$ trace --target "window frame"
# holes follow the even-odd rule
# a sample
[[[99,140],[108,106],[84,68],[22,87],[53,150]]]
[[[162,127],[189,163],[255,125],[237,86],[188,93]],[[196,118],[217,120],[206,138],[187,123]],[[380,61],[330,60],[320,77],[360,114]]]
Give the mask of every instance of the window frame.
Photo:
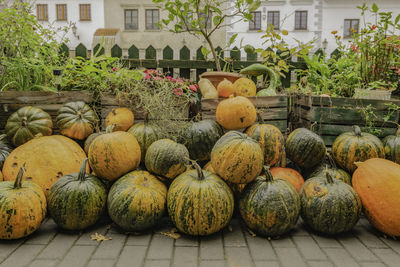
[[[91,4],[79,4],[79,15],[80,21],[91,21]],[[82,7],[86,7],[85,10],[85,17],[81,16],[83,15],[82,12]],[[89,13],[89,17],[88,15]]]
[[[156,24],[160,22],[160,9],[148,8],[150,9],[145,9],[145,29],[148,30],[160,30],[159,26]],[[148,28],[148,18],[149,20],[147,13],[148,15],[148,11],[152,11],[151,19],[151,23],[152,27],[150,28]],[[154,23],[154,12],[157,11],[158,15],[158,19],[157,23]]]
[[[268,11],[267,14],[267,21],[268,25],[271,24],[274,26],[274,30],[280,30],[280,11]],[[271,13],[272,17],[272,23],[269,23],[269,19]],[[277,22],[275,22],[275,15],[276,14],[278,15]],[[275,23],[277,24],[277,28],[275,24]]]
[[[297,30],[308,30],[308,11],[306,10],[297,10],[299,11],[295,11],[295,25],[294,29]],[[296,19],[298,14],[300,14],[300,23],[298,26],[296,22],[297,20],[297,19]],[[302,25],[302,14],[305,14],[305,25]]]
[[[66,21],[68,20],[67,5],[68,4],[56,4],[56,20],[59,21]],[[64,17],[60,18],[59,19],[59,14],[58,10],[60,6],[61,7],[63,8],[62,11],[63,9],[62,16]]]
[[[262,18],[262,16],[261,11],[255,11],[250,13],[253,15],[253,20],[249,20],[249,29],[250,31],[254,31],[261,30]],[[259,25],[256,24],[257,20],[256,19],[256,14],[259,14]]]
[[[356,21],[357,21],[357,29],[355,29],[358,33],[360,25],[360,19],[344,19],[343,36],[343,38],[352,38],[354,33],[350,31],[350,29],[354,29],[353,25],[353,22]],[[347,34],[346,35],[345,27],[346,21],[349,21],[350,23],[349,33]]]
[[[135,31],[139,29],[139,9],[135,8],[126,8],[128,9],[124,9],[124,29],[130,31],[128,30]],[[125,12],[130,11],[132,12],[136,11],[136,28],[130,29],[129,29],[125,26],[127,26],[127,13]],[[133,24],[133,20],[131,20],[131,24]],[[132,16],[131,17],[132,19]]]
[[[38,21],[48,21],[48,4],[36,4],[36,17]],[[46,15],[42,17],[38,15],[41,13],[39,12],[40,8],[42,12],[42,15]]]

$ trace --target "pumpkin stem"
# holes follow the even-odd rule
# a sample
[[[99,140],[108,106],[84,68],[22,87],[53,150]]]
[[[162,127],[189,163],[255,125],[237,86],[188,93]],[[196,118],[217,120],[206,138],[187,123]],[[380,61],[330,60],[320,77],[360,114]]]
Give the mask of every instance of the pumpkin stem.
[[[18,189],[22,187],[22,181],[23,175],[26,171],[25,164],[27,163],[23,163],[23,164],[20,168],[15,181],[14,185],[14,189]]]
[[[145,112],[144,115],[144,123],[146,123],[150,120],[148,119],[149,115],[148,112]]]
[[[197,172],[199,181],[200,180],[204,180],[204,176],[203,172],[201,168],[195,160],[192,160],[188,158],[187,159],[192,165],[195,169]]]
[[[78,174],[78,178],[76,178],[80,181],[84,181],[86,177],[86,167],[88,159],[89,158],[85,158],[83,161]]]
[[[268,166],[264,166],[263,168],[265,175],[267,183],[268,182],[272,182],[274,180],[273,177],[273,176],[270,171],[270,167]]]
[[[353,130],[356,136],[361,137],[362,132],[361,131],[360,127],[356,125],[351,126],[353,127]]]
[[[328,158],[328,162],[332,168],[337,168],[336,164],[332,157],[330,153],[327,152],[326,154],[326,158]]]
[[[333,184],[334,182],[333,178],[328,171],[328,167],[326,165],[325,172],[326,178],[328,182],[328,183]]]
[[[257,112],[257,122],[261,124],[264,124],[264,121],[260,113],[261,112]]]
[[[108,134],[113,132],[113,130],[116,126],[116,124],[113,124],[109,125],[106,129],[106,133]]]
[[[310,129],[311,131],[315,133],[315,128],[317,125],[317,121],[315,121],[315,122],[311,124]]]

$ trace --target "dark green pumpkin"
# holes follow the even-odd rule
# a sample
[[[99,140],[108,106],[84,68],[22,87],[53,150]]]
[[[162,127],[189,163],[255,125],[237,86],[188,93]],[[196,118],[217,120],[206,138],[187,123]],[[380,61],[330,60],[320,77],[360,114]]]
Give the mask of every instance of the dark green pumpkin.
[[[219,231],[227,225],[231,219],[234,209],[234,197],[228,185],[216,174],[206,171],[202,171],[198,165],[194,164],[196,170],[190,170],[183,173],[176,178],[170,185],[167,198],[168,211],[171,218],[179,231],[189,235],[200,236],[209,235]]]
[[[177,143],[169,139],[160,139],[151,144],[147,150],[145,158],[145,165],[147,170],[158,175],[171,179],[175,178],[177,176],[185,171],[188,163],[189,153],[187,149],[184,145]]]
[[[390,135],[384,138],[383,141],[384,148],[385,154],[385,158],[394,162],[398,164],[400,164],[400,127],[399,127],[395,135]]]
[[[5,134],[1,135],[0,136],[0,172],[3,166],[4,162],[8,156],[11,152],[12,150],[11,148],[6,141],[6,135]]]
[[[210,120],[203,120],[201,121],[192,123],[182,131],[182,135],[179,142],[185,145],[189,151],[190,157],[191,159],[201,161],[206,161],[210,160],[211,151],[215,144],[218,140],[224,133],[223,129],[216,121]]]
[[[325,162],[316,166],[307,176],[307,178],[309,178],[319,176],[323,176],[325,175],[325,171],[328,171],[329,174],[332,178],[341,180],[346,183],[350,185],[351,185],[351,176],[344,170],[337,167],[336,164],[332,158],[329,154],[327,154]]]
[[[48,192],[47,205],[48,203],[48,210],[50,215],[59,227],[69,230],[82,230],[96,223],[105,210],[107,195],[107,191],[105,186],[97,177],[86,173],[87,158],[82,163],[79,173],[70,174],[64,176],[55,182]]]
[[[286,141],[286,154],[289,159],[297,164],[302,168],[308,169],[320,164],[323,160],[326,153],[326,149],[325,144],[322,138],[313,132],[305,128],[298,128],[291,133],[288,137]]]
[[[371,134],[362,132],[360,128],[357,125],[353,126],[353,131],[343,133],[337,137],[332,145],[332,155],[336,163],[342,168],[352,174],[356,168],[355,162],[363,162],[368,159],[373,158],[385,158],[385,151],[382,143],[379,138]]]
[[[96,132],[98,133],[93,133],[89,135],[86,139],[84,143],[84,150],[87,155],[88,155],[89,148],[94,139],[99,136],[105,133],[106,132]]]
[[[26,106],[21,108],[9,116],[5,128],[5,132],[7,136],[14,146],[19,146],[34,138],[36,135],[48,136],[52,134],[52,129],[53,125],[51,117],[48,113],[43,111],[42,109],[30,106]]]
[[[112,220],[125,231],[140,231],[151,228],[157,224],[164,214],[166,210],[166,204],[167,190],[166,186],[153,175],[146,171],[132,171],[117,180],[112,186],[108,196],[108,200],[107,204],[108,208],[108,212]]]
[[[351,186],[337,179],[333,179],[329,173],[325,173],[325,176],[318,176],[310,178],[306,181],[300,194],[301,204],[302,205],[301,216],[305,223],[314,230],[320,233],[331,235],[337,234],[351,230],[358,221],[362,211],[362,205],[359,196]]]
[[[259,176],[252,182],[246,185],[241,195],[239,206],[240,213],[243,220],[250,229],[259,234],[268,237],[277,237],[286,233],[295,227],[300,213],[300,198],[294,187],[287,181],[280,178],[274,179],[268,168],[265,168],[265,176]]]
[[[140,122],[135,124],[127,131],[130,133],[134,135],[138,142],[141,149],[141,162],[144,162],[146,153],[147,150],[152,143],[164,137],[164,133],[163,133],[161,128],[155,124],[152,124],[148,122]]]

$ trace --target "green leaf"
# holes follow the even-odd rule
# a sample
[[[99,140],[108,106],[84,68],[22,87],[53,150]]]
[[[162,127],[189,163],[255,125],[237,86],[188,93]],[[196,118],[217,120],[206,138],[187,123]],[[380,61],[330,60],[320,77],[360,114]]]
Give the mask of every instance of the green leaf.
[[[375,13],[378,12],[379,9],[377,5],[375,4],[377,3],[373,3],[372,7],[372,11]]]
[[[207,58],[211,51],[205,47],[203,46],[202,45],[201,51],[204,58],[207,59]]]
[[[283,30],[281,31],[282,35],[286,35],[284,36],[288,35],[288,31],[287,30]]]
[[[400,20],[400,13],[395,19],[395,24],[398,24]]]
[[[260,6],[261,5],[261,1],[259,0],[257,0],[255,1],[249,5],[249,9],[248,7],[249,12],[253,12],[257,10]]]

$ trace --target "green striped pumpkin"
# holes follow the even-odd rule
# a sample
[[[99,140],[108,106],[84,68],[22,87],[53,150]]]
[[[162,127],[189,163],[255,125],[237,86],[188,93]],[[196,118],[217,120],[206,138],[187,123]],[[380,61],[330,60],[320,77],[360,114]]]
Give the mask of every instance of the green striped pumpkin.
[[[302,208],[301,212],[301,216],[305,223],[308,225],[314,230],[320,233],[331,235],[337,234],[351,230],[359,219],[362,211],[361,201],[358,195],[351,186],[337,179],[332,178],[329,173],[325,173],[325,176],[318,176],[308,179],[305,183],[301,192],[300,196]]]
[[[93,133],[89,135],[86,139],[84,143],[84,150],[87,155],[88,155],[89,149],[90,146],[94,139],[99,136],[105,133],[103,132],[96,132],[98,133]]]
[[[286,233],[294,228],[299,217],[301,207],[299,196],[295,189],[287,180],[279,178],[274,179],[267,166],[265,169],[265,176],[259,176],[252,182],[246,185],[241,195],[239,206],[240,213],[242,218],[248,227],[259,234],[268,237],[277,237]]]
[[[182,131],[182,135],[179,141],[183,144],[188,148],[191,159],[201,161],[206,161],[210,160],[211,151],[215,144],[218,140],[223,134],[223,129],[216,121],[210,120],[204,120],[192,123]]]
[[[307,177],[309,177],[324,176],[326,171],[328,171],[329,175],[334,179],[338,179],[350,185],[351,185],[351,176],[344,170],[337,167],[336,164],[332,158],[328,153],[326,157],[328,160],[314,168]]]
[[[302,168],[309,169],[321,163],[323,160],[326,153],[326,149],[325,144],[322,138],[313,132],[305,128],[298,128],[291,133],[288,137],[286,141],[286,154],[289,159],[297,164]]]
[[[125,231],[140,231],[148,229],[156,225],[165,213],[166,207],[167,187],[153,175],[146,171],[132,171],[119,179],[114,183],[109,192],[107,205],[108,207],[108,212],[112,220]]]
[[[385,154],[386,159],[390,160],[398,164],[400,164],[400,127],[399,127],[396,133],[396,135],[390,135],[384,138],[383,141],[384,148]]]
[[[231,219],[234,209],[234,198],[230,189],[224,181],[216,174],[206,171],[202,171],[198,165],[194,164],[196,170],[190,170],[182,174],[175,179],[170,186],[167,198],[167,203],[169,215],[179,231],[189,235],[200,236],[209,235],[219,231],[227,225]]]
[[[332,145],[332,155],[335,161],[340,167],[344,169],[350,173],[353,173],[356,168],[355,162],[362,162],[368,159],[373,158],[385,158],[385,151],[382,143],[379,138],[371,134],[362,132],[360,128],[355,125],[352,132],[347,132],[343,133],[337,137]]]
[[[70,174],[64,176],[55,182],[48,192],[48,197],[47,201],[49,214],[53,219],[57,225],[64,229],[71,230],[82,230],[96,223],[105,210],[106,205],[107,193],[105,185],[95,176],[86,173],[87,158],[82,163],[79,173]]]
[[[3,166],[4,162],[8,156],[11,152],[12,150],[10,146],[8,144],[5,139],[6,139],[6,135],[5,134],[1,135],[0,136],[0,172]]]
[[[141,157],[141,161],[144,162],[145,160],[146,151],[152,143],[164,137],[164,135],[161,128],[155,124],[152,124],[148,122],[140,122],[135,124],[127,131],[130,133],[134,135],[138,142],[141,149],[142,154]]]

